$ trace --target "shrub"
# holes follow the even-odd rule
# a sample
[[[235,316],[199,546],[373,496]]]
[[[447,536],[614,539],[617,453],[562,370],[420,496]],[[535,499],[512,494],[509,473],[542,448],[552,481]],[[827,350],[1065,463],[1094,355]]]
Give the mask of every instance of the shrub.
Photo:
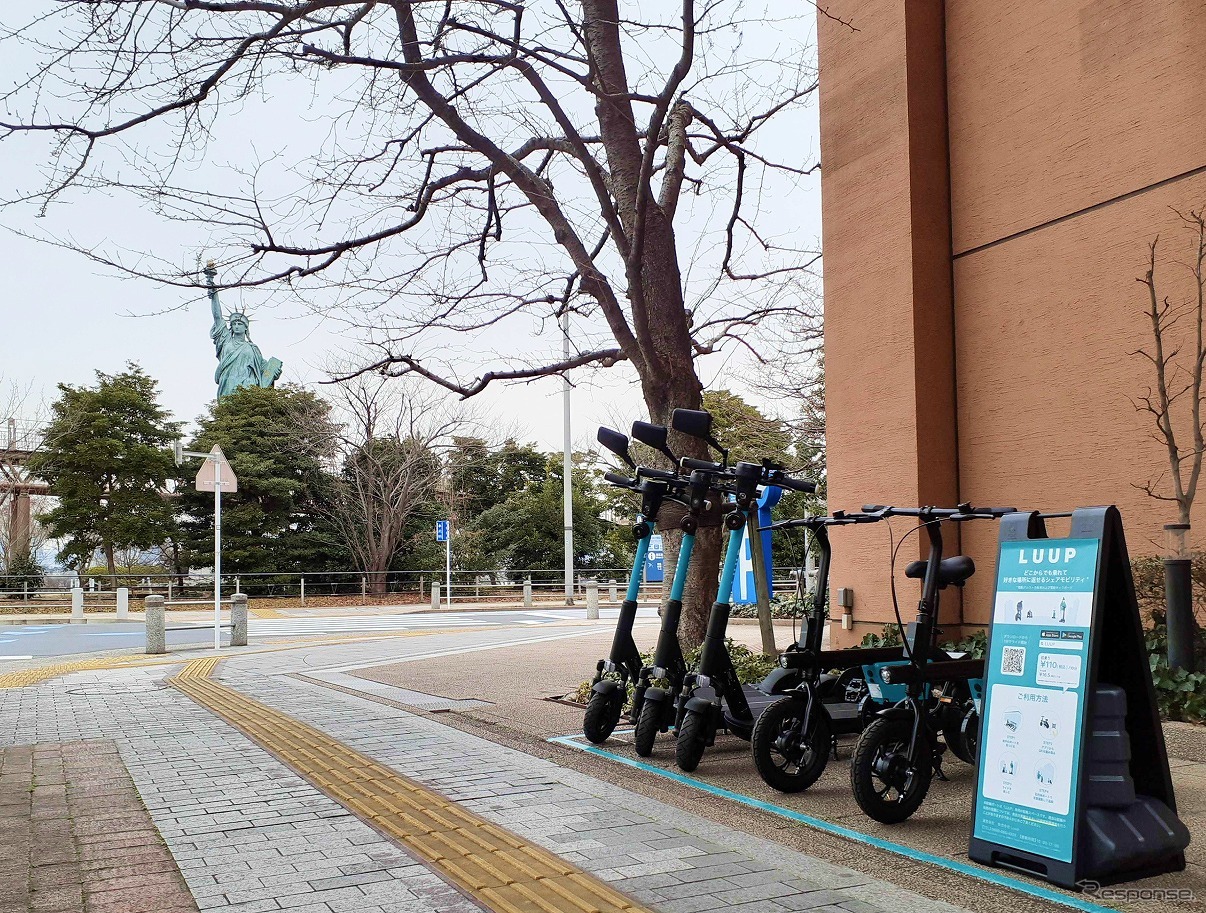
[[[776,665],[776,660],[768,655],[757,652],[742,644],[738,644],[730,638],[726,641],[739,681],[743,684],[756,683],[762,681]],[[585,704],[590,698],[592,687],[592,680],[584,680],[574,691],[567,695],[564,699]],[[697,646],[684,657],[688,669],[693,669],[698,665],[701,649]],[[652,665],[652,653],[642,654],[642,665],[647,666]],[[633,688],[630,683],[628,697],[630,702]]]
[[[43,584],[44,576],[44,570],[31,553],[23,556],[12,557],[5,571],[5,578],[0,588],[9,591],[9,598],[22,598],[26,584],[30,592],[40,589]]]

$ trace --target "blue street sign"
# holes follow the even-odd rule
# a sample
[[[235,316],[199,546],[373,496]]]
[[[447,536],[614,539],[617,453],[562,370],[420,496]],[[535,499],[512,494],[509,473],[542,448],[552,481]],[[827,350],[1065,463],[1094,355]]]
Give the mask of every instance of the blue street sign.
[[[738,570],[734,577],[730,601],[735,604],[753,604],[757,601],[752,550],[747,527],[743,533]],[[764,489],[757,502],[757,518],[759,528],[769,526],[771,522],[771,510],[782,498],[783,490],[773,485]],[[773,598],[773,590],[771,582],[773,564],[771,546],[772,535],[770,530],[764,529],[761,533],[763,553],[765,564],[763,570],[767,583],[768,592]]]
[[[447,542],[449,539],[449,533],[450,521],[446,520],[436,521],[436,542]]]
[[[651,534],[646,558],[644,571],[646,583],[659,583],[664,581],[664,548],[662,534]]]

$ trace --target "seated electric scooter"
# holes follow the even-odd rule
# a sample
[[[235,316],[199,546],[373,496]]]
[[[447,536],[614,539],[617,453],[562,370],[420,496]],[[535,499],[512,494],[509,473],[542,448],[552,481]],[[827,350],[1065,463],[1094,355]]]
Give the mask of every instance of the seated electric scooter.
[[[801,672],[803,681],[759,715],[751,740],[754,763],[764,782],[781,792],[797,792],[808,788],[822,775],[839,736],[857,733],[863,729],[867,690],[863,677],[863,665],[900,660],[904,654],[902,646],[832,650],[821,649],[827,617],[827,599],[832,550],[828,532],[830,527],[877,522],[880,516],[836,511],[832,516],[813,516],[777,522],[766,528],[773,530],[803,528],[811,534],[818,551],[817,577],[809,615],[793,663]]]
[[[762,464],[739,462],[729,471],[722,464],[683,457],[683,469],[702,470],[733,481],[734,505],[724,520],[728,534],[717,598],[710,613],[698,668],[686,676],[679,700],[676,740],[676,761],[681,770],[692,771],[697,767],[707,746],[714,744],[716,732],[722,728],[749,740],[758,715],[782,693],[799,682],[800,672],[789,664],[779,666],[759,685],[741,685],[725,642],[730,609],[729,599],[740,554],[743,533],[756,509],[757,488],[772,485],[808,493],[816,491],[814,482],[790,478],[783,468],[767,461]],[[718,451],[725,452],[711,434],[711,415],[703,411],[678,409],[671,416],[674,430],[702,439]]]
[[[940,588],[963,585],[974,573],[974,563],[966,556],[943,557],[942,523],[1001,518],[1014,508],[976,508],[966,503],[954,508],[899,508],[874,505],[864,507],[863,512],[881,517],[902,516],[917,518],[930,539],[928,560],[912,562],[905,570],[908,577],[922,580],[922,594],[911,636],[905,638],[905,661],[867,665],[864,671],[873,696],[877,688],[904,686],[903,698],[877,713],[860,734],[851,759],[850,778],[856,802],[868,816],[887,825],[908,819],[923,803],[936,770],[941,777],[942,746],[937,736],[962,717],[962,707],[944,700],[953,690],[983,676],[983,659],[948,659],[935,644]]]
[[[671,487],[680,487],[674,473],[637,466],[629,454],[629,440],[625,435],[608,428],[599,428],[597,440],[636,472],[636,478],[630,479],[613,472],[604,473],[609,483],[640,493],[642,501],[641,512],[632,530],[636,543],[636,551],[625,598],[622,604],[608,657],[599,661],[592,684],[592,691],[584,716],[584,735],[597,745],[609,738],[618,722],[626,702],[628,685],[637,681],[643,663],[632,635],[637,610],[637,598],[653,526],[665,500],[672,497]],[[639,696],[634,695],[633,717],[639,713]]]

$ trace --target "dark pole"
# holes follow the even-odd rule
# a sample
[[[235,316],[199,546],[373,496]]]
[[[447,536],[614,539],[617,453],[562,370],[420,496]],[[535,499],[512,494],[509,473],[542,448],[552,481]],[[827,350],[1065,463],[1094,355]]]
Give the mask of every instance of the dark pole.
[[[1184,669],[1189,672],[1194,672],[1195,658],[1195,625],[1192,596],[1192,562],[1188,548],[1188,538],[1189,524],[1178,523],[1165,525],[1170,547],[1169,553],[1164,560],[1168,662],[1171,669]]]

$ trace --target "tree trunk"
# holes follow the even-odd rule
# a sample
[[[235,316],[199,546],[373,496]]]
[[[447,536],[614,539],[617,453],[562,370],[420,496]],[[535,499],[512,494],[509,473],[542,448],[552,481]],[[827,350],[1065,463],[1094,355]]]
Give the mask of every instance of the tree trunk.
[[[103,546],[107,566],[107,570],[110,580],[110,585],[112,585],[116,576],[116,571],[114,547],[111,543],[105,543]]]
[[[702,642],[711,608],[717,594],[722,537],[722,529],[702,526],[698,531],[683,595],[683,608],[678,637],[685,652],[692,649]],[[680,377],[677,389],[655,383],[642,383],[651,418],[655,423],[669,425],[674,408],[700,409],[702,405],[702,387],[692,368],[688,380]],[[700,440],[672,432],[669,441],[671,449],[678,455],[706,459],[710,457],[707,445]],[[665,565],[669,574],[676,565],[682,535],[680,530],[665,530]],[[669,586],[664,589],[664,599],[668,598]]]

